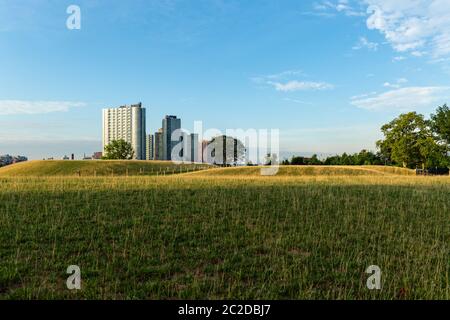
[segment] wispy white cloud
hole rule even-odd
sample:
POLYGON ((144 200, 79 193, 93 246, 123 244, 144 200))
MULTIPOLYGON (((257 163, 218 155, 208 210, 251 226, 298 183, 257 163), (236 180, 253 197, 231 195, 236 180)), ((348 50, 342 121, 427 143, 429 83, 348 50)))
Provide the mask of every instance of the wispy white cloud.
POLYGON ((393 88, 400 88, 400 85, 398 84, 394 84, 389 82, 385 82, 383 85, 384 87, 393 88))
POLYGON ((385 87, 392 88, 399 88, 404 84, 408 82, 409 81, 405 78, 399 78, 394 82, 396 83, 386 82, 382 85, 385 87))
POLYGON ((394 110, 399 111, 409 111, 433 107, 437 104, 443 103, 450 92, 450 87, 433 87, 410 87, 400 88, 379 94, 370 94, 364 97, 355 97, 351 98, 351 104, 359 108, 374 111, 390 111, 394 110))
POLYGON ((374 91, 370 93, 359 94, 361 95, 356 95, 351 97, 351 100, 357 100, 371 96, 378 94, 376 93, 378 92, 374 91))
POLYGON ((305 76, 305 74, 302 70, 296 69, 291 69, 293 70, 288 70, 281 72, 273 74, 258 76, 251 78, 252 81, 258 83, 264 84, 270 81, 278 80, 278 81, 290 79, 293 77, 300 76, 305 76))
POLYGON ((331 84, 320 81, 310 81, 298 80, 299 77, 303 77, 306 75, 300 70, 295 69, 285 71, 275 74, 254 77, 250 79, 257 84, 267 86, 273 87, 278 91, 285 92, 304 91, 308 91, 332 89, 335 87, 331 84))
POLYGON ((351 49, 355 50, 359 50, 365 48, 371 51, 377 51, 378 49, 379 44, 375 42, 371 42, 365 37, 360 37, 358 43, 351 49))
POLYGON ((393 62, 397 62, 405 60, 407 58, 404 56, 395 56, 392 60, 393 62))
POLYGON ((324 0, 326 1, 317 2, 313 4, 313 8, 314 12, 318 15, 332 16, 336 13, 342 13, 348 16, 364 16, 367 14, 358 8, 358 3, 352 3, 348 0, 336 0, 338 1, 330 0, 324 0))
POLYGON ((411 54, 412 55, 416 57, 421 57, 427 54, 427 52, 425 51, 412 51, 411 54))
POLYGON ((82 107, 86 105, 85 103, 81 102, 59 101, 36 101, 14 100, 0 100, 0 115, 28 114, 42 114, 56 112, 67 112, 70 108, 77 107, 82 107))
POLYGON ((283 100, 288 102, 292 102, 297 104, 312 105, 312 103, 310 102, 303 101, 298 99, 286 98, 283 99, 283 100))
POLYGON ((296 91, 317 90, 321 90, 332 89, 335 87, 334 86, 328 83, 322 82, 300 81, 294 80, 285 83, 277 82, 273 82, 269 81, 268 84, 272 85, 277 91, 288 92, 296 91))
POLYGON ((292 69, 294 70, 287 70, 276 74, 268 75, 267 74, 266 78, 271 79, 281 79, 292 76, 304 76, 305 74, 302 70, 296 69, 292 69))
POLYGON ((364 0, 368 7, 366 12, 370 15, 367 20, 367 28, 380 31, 396 52, 408 52, 416 56, 420 56, 425 54, 424 48, 429 49, 430 53, 433 58, 438 58, 450 55, 450 6, 448 0, 364 0))

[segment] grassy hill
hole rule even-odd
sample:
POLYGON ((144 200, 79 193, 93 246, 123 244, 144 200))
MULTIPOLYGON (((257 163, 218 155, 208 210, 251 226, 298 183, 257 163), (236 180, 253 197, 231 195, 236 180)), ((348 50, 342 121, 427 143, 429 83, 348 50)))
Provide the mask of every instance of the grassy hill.
MULTIPOLYGON (((414 170, 395 167, 379 166, 280 166, 277 176, 374 176, 397 175, 411 176, 416 174, 414 170)), ((232 167, 228 168, 216 168, 205 171, 192 173, 192 175, 209 176, 261 176, 261 167, 232 167)))
MULTIPOLYGON (((241 167, 219 168, 205 164, 175 164, 170 161, 74 161, 46 160, 44 161, 28 161, 0 168, 0 177, 10 176, 119 176, 164 175, 185 173, 202 176, 220 176, 224 177, 229 176, 251 177, 261 176, 261 167, 241 167)), ((394 167, 380 166, 280 166, 277 176, 295 176, 299 177, 304 176, 369 176, 400 175, 415 175, 414 170, 394 167)))
POLYGON ((0 177, 9 176, 95 176, 124 176, 128 174, 129 176, 142 175, 154 175, 182 173, 209 168, 212 166, 204 164, 183 164, 177 165, 169 161, 71 161, 49 160, 43 161, 28 161, 0 168, 0 177))

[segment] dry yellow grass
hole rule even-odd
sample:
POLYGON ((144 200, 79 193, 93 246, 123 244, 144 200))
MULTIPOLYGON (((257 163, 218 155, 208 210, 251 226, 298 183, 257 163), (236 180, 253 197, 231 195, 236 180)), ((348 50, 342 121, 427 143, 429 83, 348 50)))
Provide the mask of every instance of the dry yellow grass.
MULTIPOLYGON (((276 175, 277 176, 295 177, 298 176, 362 176, 366 175, 371 176, 399 175, 406 176, 414 176, 416 171, 403 168, 384 166, 280 166, 276 175)), ((192 173, 192 175, 209 176, 261 176, 261 169, 266 167, 256 167, 240 167, 216 168, 201 172, 192 173)))
POLYGON ((37 160, 24 162, 0 168, 0 176, 37 176, 41 177, 50 176, 120 176, 128 175, 130 176, 163 175, 176 174, 211 168, 209 164, 185 164, 177 165, 170 161, 140 161, 106 160, 94 161, 87 160, 83 161, 72 161, 50 160, 41 161, 37 160))

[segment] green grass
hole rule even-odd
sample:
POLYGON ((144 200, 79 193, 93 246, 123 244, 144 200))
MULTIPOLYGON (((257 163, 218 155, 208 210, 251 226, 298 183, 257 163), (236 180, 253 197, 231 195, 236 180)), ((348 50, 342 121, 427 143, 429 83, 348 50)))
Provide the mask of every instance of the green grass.
POLYGON ((262 177, 248 175, 206 176, 201 173, 155 177, 0 177, 0 299, 210 299, 214 298, 255 299, 449 299, 450 181, 449 177, 423 177, 392 175, 325 175, 262 177), (65 289, 66 269, 71 264, 80 265, 82 274, 82 290, 75 292, 65 289), (374 264, 381 267, 383 289, 372 291, 367 289, 365 269, 374 264))
POLYGON ((28 161, 0 168, 0 176, 70 176, 122 176, 127 175, 131 176, 140 175, 167 175, 177 173, 182 173, 211 168, 212 166, 204 164, 185 164, 177 165, 170 161, 100 161, 76 161, 47 160, 43 161, 28 161))

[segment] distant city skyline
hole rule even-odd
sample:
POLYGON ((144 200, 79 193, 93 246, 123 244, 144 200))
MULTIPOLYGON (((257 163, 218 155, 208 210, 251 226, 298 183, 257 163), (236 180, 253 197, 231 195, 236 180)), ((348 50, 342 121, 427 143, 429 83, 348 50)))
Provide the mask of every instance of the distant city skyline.
MULTIPOLYGON (((199 152, 199 133, 190 133, 183 128, 181 124, 181 119, 174 115, 166 115, 162 120, 161 128, 153 134, 148 132, 150 131, 146 126, 146 108, 140 103, 135 104, 127 104, 111 108, 104 108, 102 111, 102 151, 94 153, 106 155, 106 147, 114 141, 123 140, 130 144, 134 152, 133 160, 155 160, 197 162, 201 159, 199 152), (154 149, 158 150, 155 157, 154 149), (173 154, 178 155, 173 159, 173 154)), ((67 155, 62 158, 67 161, 67 155)))
POLYGON ((102 150, 101 109, 141 101, 146 108, 147 134, 154 134, 161 126, 161 119, 166 115, 174 114, 183 120, 183 127, 193 132, 194 121, 202 121, 205 128, 230 129, 280 129, 280 149, 282 158, 292 155, 351 153, 362 149, 375 150, 375 143, 381 136, 380 127, 404 111, 417 111, 428 116, 439 105, 450 102, 450 2, 442 0, 395 1, 387 0, 317 0, 313 1, 271 0, 248 2, 233 0, 207 1, 106 0, 90 1, 0 1, 0 154, 18 154, 37 159, 75 154, 77 158, 102 150), (77 4, 81 10, 81 30, 69 30, 66 26, 67 6, 77 4))

